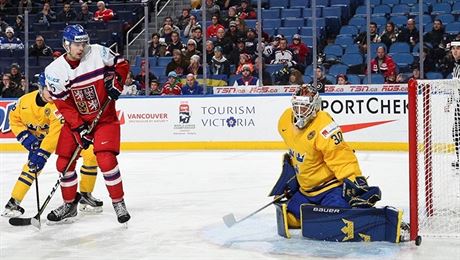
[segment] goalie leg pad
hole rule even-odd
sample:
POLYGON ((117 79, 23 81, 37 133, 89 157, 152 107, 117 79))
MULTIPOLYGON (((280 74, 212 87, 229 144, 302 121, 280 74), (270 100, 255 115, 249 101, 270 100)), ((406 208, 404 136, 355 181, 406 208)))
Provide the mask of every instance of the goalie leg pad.
POLYGON ((373 241, 386 241, 396 243, 400 242, 402 215, 402 211, 390 207, 378 208, 356 208, 348 209, 319 206, 304 204, 301 208, 302 236, 312 239, 319 240, 344 242, 353 241, 355 242, 362 241, 368 242, 373 241))
POLYGON ((277 232, 279 236, 284 237, 289 239, 291 236, 288 227, 287 208, 287 204, 285 203, 275 203, 276 214, 277 228, 277 232))

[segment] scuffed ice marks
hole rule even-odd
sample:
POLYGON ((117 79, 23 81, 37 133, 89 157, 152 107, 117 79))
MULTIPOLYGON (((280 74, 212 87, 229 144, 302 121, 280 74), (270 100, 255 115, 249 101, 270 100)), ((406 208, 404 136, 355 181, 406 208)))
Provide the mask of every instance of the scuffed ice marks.
POLYGON ((291 239, 286 239, 278 236, 276 232, 276 225, 274 215, 263 214, 252 218, 228 228, 222 223, 217 224, 203 228, 202 235, 206 241, 228 248, 255 251, 265 254, 304 257, 312 257, 328 259, 334 258, 345 259, 395 259, 401 252, 410 247, 408 244, 395 244, 384 242, 360 243, 340 243, 310 240, 301 237, 300 230, 291 230, 291 239))

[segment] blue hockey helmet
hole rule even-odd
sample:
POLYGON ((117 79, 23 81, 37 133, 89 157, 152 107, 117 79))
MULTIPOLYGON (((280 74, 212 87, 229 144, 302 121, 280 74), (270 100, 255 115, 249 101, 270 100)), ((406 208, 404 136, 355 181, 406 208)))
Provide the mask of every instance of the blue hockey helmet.
POLYGON ((68 53, 68 47, 72 42, 81 43, 88 43, 89 45, 89 36, 85 29, 81 25, 77 24, 75 25, 69 25, 64 29, 63 36, 63 43, 64 47, 68 53))
POLYGON ((38 83, 41 88, 42 88, 46 87, 45 76, 44 72, 41 72, 39 75, 38 79, 38 83))

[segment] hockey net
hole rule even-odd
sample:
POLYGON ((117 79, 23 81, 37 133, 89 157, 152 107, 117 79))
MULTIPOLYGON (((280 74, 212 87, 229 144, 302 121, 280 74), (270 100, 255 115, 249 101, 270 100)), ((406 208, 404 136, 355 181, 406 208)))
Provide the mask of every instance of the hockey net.
POLYGON ((409 86, 409 148, 410 180, 410 208, 411 240, 415 239, 417 235, 444 237, 460 237, 460 170, 452 164, 458 159, 455 150, 454 138, 460 139, 460 130, 454 131, 454 117, 458 116, 458 124, 460 124, 460 79, 450 80, 428 80, 410 81, 409 86))

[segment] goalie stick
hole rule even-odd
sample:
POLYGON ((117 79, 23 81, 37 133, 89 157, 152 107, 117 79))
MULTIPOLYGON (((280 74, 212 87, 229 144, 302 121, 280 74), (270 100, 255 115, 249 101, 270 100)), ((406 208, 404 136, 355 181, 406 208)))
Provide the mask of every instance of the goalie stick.
MULTIPOLYGON (((39 209, 37 214, 31 218, 20 218, 18 217, 9 219, 9 223, 14 226, 25 226, 32 225, 39 229, 41 228, 41 224, 40 217, 43 212, 53 196, 55 192, 59 186, 62 178, 59 178, 53 187, 50 193, 46 199, 43 204, 39 209)), ((89 133, 94 129, 101 117, 106 108, 112 99, 109 97, 105 102, 99 111, 96 117, 89 127, 89 133)), ((81 147, 77 145, 77 147, 71 157, 66 167, 64 172, 67 172, 73 162, 81 151, 81 147)))

